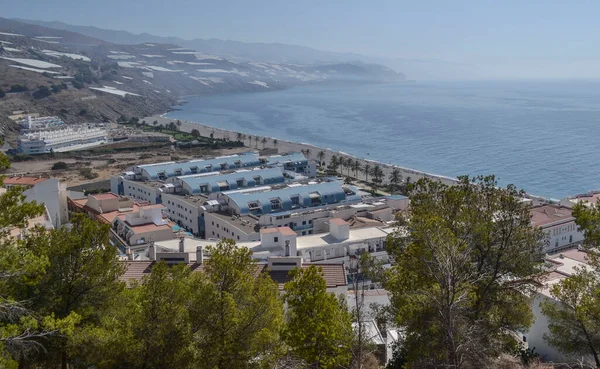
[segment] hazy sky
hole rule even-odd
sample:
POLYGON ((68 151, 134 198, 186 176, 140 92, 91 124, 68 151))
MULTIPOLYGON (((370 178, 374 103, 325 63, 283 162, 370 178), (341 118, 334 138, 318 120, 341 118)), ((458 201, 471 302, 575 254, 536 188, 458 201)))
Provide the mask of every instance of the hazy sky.
POLYGON ((355 52, 369 55, 408 58, 432 58, 475 65, 488 75, 543 76, 600 76, 600 49, 598 41, 600 34, 600 1, 518 0, 429 1, 303 0, 210 0, 21 0, 10 2, 10 6, 3 6, 0 14, 5 17, 16 17, 43 20, 59 20, 69 23, 187 38, 217 38, 253 42, 277 42, 304 45, 326 50, 355 52))

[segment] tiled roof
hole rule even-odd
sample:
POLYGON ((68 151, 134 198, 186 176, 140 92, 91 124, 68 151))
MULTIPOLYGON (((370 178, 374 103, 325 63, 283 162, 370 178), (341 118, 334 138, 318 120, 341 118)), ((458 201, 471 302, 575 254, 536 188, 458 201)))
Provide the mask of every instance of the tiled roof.
POLYGON ((112 193, 101 193, 103 194, 99 194, 89 195, 92 197, 97 200, 106 200, 111 199, 118 198, 118 196, 112 193))
POLYGON ((43 182, 49 179, 50 178, 28 177, 18 176, 14 176, 12 177, 8 177, 4 179, 3 184, 6 185, 13 185, 32 186, 39 183, 43 182))
POLYGON ((547 204, 535 206, 530 209, 531 218, 531 222, 533 226, 543 227, 550 224, 570 221, 574 219, 572 215, 572 210, 564 206, 555 205, 547 204))
MULTIPOLYGON (((141 281, 144 276, 148 276, 156 261, 124 261, 125 269, 124 274, 120 276, 120 280, 129 284, 135 280, 141 281)), ((346 273, 343 264, 319 264, 316 266, 321 267, 327 288, 333 288, 347 285, 346 273)), ((284 284, 291 280, 290 271, 269 271, 271 278, 279 285, 279 289, 283 290, 284 284)), ((203 270, 204 266, 196 263, 191 263, 187 265, 194 271, 199 272, 203 270)), ((265 264, 257 264, 257 270, 264 271, 268 265, 265 264)), ((302 268, 308 268, 311 264, 304 264, 302 268)))

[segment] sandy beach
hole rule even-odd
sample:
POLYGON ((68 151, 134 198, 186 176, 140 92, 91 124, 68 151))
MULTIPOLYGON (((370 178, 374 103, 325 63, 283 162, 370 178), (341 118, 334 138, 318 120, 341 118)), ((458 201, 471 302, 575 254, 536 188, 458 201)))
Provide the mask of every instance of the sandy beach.
MULTIPOLYGON (((399 169, 404 182, 408 177, 412 183, 422 178, 427 178, 435 180, 439 180, 443 183, 451 185, 456 183, 456 179, 424 172, 413 169, 387 164, 364 158, 357 157, 348 153, 332 150, 328 148, 322 148, 306 143, 295 142, 284 140, 274 137, 255 136, 250 132, 240 132, 247 137, 252 136, 251 146, 248 137, 244 141, 245 145, 251 147, 251 149, 263 149, 262 139, 267 138, 264 148, 272 148, 276 147, 280 153, 290 152, 295 151, 299 152, 309 150, 309 159, 318 160, 317 155, 320 151, 324 151, 325 155, 324 160, 327 164, 333 155, 336 155, 360 161, 362 168, 368 163, 371 167, 379 165, 383 171, 384 175, 384 179, 383 184, 388 183, 389 176, 395 168, 399 169), (258 147, 256 142, 255 137, 258 137, 258 147), (275 146, 275 139, 277 143, 275 146)), ((227 138, 232 141, 237 140, 238 131, 231 131, 192 121, 179 120, 181 123, 180 130, 186 132, 190 132, 194 129, 198 130, 202 136, 208 136, 212 133, 214 138, 227 138)), ((162 116, 152 116, 144 118, 147 124, 151 125, 154 121, 158 121, 158 124, 166 124, 177 121, 176 119, 170 119, 162 116)), ((365 177, 363 173, 358 173, 358 179, 364 180, 365 177)), ((348 173, 344 167, 343 174, 348 173)))

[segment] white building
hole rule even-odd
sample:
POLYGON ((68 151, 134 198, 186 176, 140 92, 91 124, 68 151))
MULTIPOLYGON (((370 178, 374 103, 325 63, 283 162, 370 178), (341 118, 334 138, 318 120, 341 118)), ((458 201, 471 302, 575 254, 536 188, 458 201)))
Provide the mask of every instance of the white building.
POLYGON ((532 226, 541 227, 548 239, 543 252, 550 253, 554 253, 571 248, 575 247, 584 240, 584 236, 583 232, 579 231, 572 213, 571 209, 565 206, 549 204, 544 204, 531 207, 530 211, 532 226))
POLYGON ((544 335, 549 333, 548 327, 549 323, 548 319, 541 311, 540 303, 544 301, 550 301, 559 304, 550 294, 551 287, 569 276, 574 274, 576 268, 587 268, 588 261, 587 252, 577 249, 571 249, 545 259, 552 266, 550 271, 546 274, 543 280, 544 285, 538 291, 532 300, 531 306, 535 321, 529 329, 523 336, 526 341, 529 348, 535 348, 535 352, 539 354, 543 361, 549 361, 561 363, 578 362, 581 360, 589 364, 593 364, 593 359, 591 356, 585 357, 570 357, 561 353, 556 349, 548 344, 544 339, 544 335))
POLYGON ((58 126, 62 126, 66 124, 59 118, 55 116, 35 117, 30 115, 17 122, 21 127, 23 131, 44 129, 57 127, 58 126))
POLYGON ((18 139, 18 149, 22 152, 28 154, 37 154, 53 152, 63 152, 77 150, 92 147, 103 144, 107 142, 107 131, 105 127, 88 124, 80 125, 61 125, 51 128, 32 129, 22 133, 18 139))
POLYGON ((15 186, 20 186, 25 188, 23 195, 25 195, 27 201, 35 201, 45 205, 49 216, 54 227, 58 227, 67 222, 68 218, 67 199, 67 192, 65 184, 61 183, 59 179, 53 178, 32 177, 18 176, 4 178, 3 187, 8 188, 15 186))

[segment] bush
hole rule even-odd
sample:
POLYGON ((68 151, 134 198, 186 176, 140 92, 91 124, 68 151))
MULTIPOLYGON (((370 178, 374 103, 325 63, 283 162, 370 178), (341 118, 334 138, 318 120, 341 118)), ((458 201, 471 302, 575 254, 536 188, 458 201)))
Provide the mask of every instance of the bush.
POLYGON ((113 158, 111 158, 107 160, 107 164, 113 164, 117 162, 117 160, 113 158))
POLYGON ((139 157, 140 160, 152 158, 153 156, 152 154, 148 153, 143 153, 145 154, 141 154, 139 157))
POLYGON ((4 90, 2 89, 0 89, 0 98, 2 98, 6 96, 6 94, 4 90))
POLYGON ((28 88, 24 85, 14 84, 16 85, 12 85, 9 91, 10 92, 23 92, 28 91, 28 88))
POLYGON ((51 169, 54 170, 59 170, 66 169, 68 168, 68 164, 62 161, 60 161, 55 163, 54 163, 51 169))
POLYGON ((60 109, 60 114, 66 115, 67 113, 68 115, 68 110, 67 110, 63 108, 64 109, 60 109))
POLYGON ((72 83, 74 88, 78 89, 82 89, 84 86, 85 85, 81 82, 77 80, 73 80, 72 83))
POLYGON ((16 162, 28 161, 33 159, 34 158, 30 155, 22 153, 18 153, 11 157, 11 161, 16 162))
POLYGON ((91 168, 87 167, 89 168, 83 168, 79 170, 79 174, 83 177, 87 179, 94 179, 98 177, 100 175, 97 173, 93 172, 91 168))
POLYGON ((85 109, 81 109, 78 115, 82 116, 87 115, 88 111, 85 109))
POLYGON ((33 93, 33 97, 37 99, 40 99, 45 98, 51 95, 52 95, 52 91, 46 86, 40 86, 38 90, 33 93))

